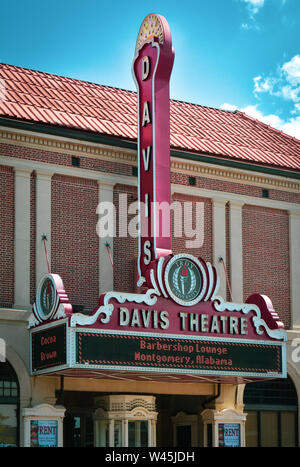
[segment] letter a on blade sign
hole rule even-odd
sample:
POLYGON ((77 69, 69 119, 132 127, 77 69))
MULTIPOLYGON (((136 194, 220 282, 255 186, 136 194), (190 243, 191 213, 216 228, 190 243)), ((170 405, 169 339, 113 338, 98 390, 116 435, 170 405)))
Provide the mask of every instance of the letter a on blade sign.
POLYGON ((137 40, 133 65, 133 73, 138 92, 138 184, 139 206, 139 248, 138 265, 139 285, 146 281, 146 273, 152 261, 162 256, 168 256, 171 252, 170 213, 170 121, 169 82, 174 59, 170 30, 166 19, 161 15, 150 14, 144 20, 140 28, 137 40))

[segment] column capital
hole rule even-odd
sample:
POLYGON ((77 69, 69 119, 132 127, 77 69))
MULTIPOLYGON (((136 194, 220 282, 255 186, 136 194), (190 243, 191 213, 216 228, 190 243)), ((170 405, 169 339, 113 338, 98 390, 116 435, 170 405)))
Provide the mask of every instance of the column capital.
POLYGON ((97 183, 99 187, 100 188, 101 188, 109 190, 113 190, 113 189, 116 184, 117 183, 113 180, 109 178, 107 180, 100 178, 102 179, 97 179, 97 183))
POLYGON ((16 176, 26 177, 30 177, 30 176, 33 171, 33 169, 27 166, 14 166, 13 168, 13 172, 14 172, 16 176))
POLYGON ((245 202, 238 200, 229 200, 230 209, 231 208, 241 209, 244 206, 245 202))
POLYGON ((296 209, 290 209, 288 210, 289 216, 299 217, 300 219, 300 209, 294 208, 296 209))
POLYGON ((35 173, 36 177, 40 178, 51 179, 53 177, 54 173, 54 171, 49 170, 42 168, 40 169, 35 169, 35 173))
POLYGON ((219 205, 221 207, 225 207, 225 206, 228 202, 228 200, 227 199, 219 198, 211 198, 212 203, 215 205, 219 205))

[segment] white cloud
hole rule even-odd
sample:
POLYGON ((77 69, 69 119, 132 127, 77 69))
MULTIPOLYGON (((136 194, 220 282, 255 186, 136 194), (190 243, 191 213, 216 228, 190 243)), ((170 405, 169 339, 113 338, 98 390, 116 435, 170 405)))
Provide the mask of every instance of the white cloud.
MULTIPOLYGON (((293 136, 300 140, 300 115, 291 118, 285 121, 276 115, 274 114, 269 114, 265 115, 258 109, 256 105, 250 105, 240 109, 236 106, 228 103, 225 103, 220 106, 221 109, 226 110, 237 110, 237 109, 253 118, 254 118, 262 122, 291 136, 293 136)), ((297 104, 298 109, 300 112, 300 105, 297 104)))
POLYGON ((227 103, 225 103, 220 106, 220 109, 230 111, 234 111, 238 109, 238 107, 234 105, 227 103))
POLYGON ((256 21, 256 20, 255 16, 264 5, 264 0, 239 0, 242 2, 246 4, 247 6, 248 13, 249 17, 249 21, 245 22, 241 24, 241 29, 246 30, 258 30, 260 29, 256 21))
POLYGON ((286 122, 282 125, 281 126, 281 131, 295 137, 300 140, 300 116, 296 116, 298 117, 292 118, 287 122, 286 122))
POLYGON ((263 7, 264 3, 264 0, 240 0, 242 1, 248 5, 249 9, 252 14, 256 14, 259 10, 259 9, 263 7))
POLYGON ((273 93, 274 86, 275 86, 277 81, 274 77, 269 77, 264 79, 260 76, 258 76, 253 79, 254 83, 254 92, 255 94, 265 92, 273 93))
POLYGON ((283 120, 275 114, 263 115, 261 111, 258 110, 256 105, 250 105, 240 110, 250 116, 259 120, 275 128, 279 128, 280 126, 284 124, 283 120))
POLYGON ((225 103, 220 106, 221 109, 230 111, 239 110, 258 120, 299 139, 300 139, 300 55, 296 55, 281 66, 278 66, 275 72, 266 77, 259 75, 253 78, 254 86, 253 95, 261 101, 264 93, 279 98, 289 101, 293 106, 290 111, 290 115, 284 119, 275 114, 264 114, 258 109, 258 105, 250 105, 240 109, 235 105, 229 103, 225 103))
POLYGON ((285 63, 280 67, 277 70, 273 76, 271 75, 267 77, 258 76, 254 77, 254 94, 257 98, 260 93, 268 93, 273 96, 281 97, 294 103, 300 102, 300 55, 295 55, 291 60, 285 63))
POLYGON ((295 88, 292 87, 288 85, 281 87, 281 93, 282 97, 286 99, 286 100, 290 100, 295 103, 299 102, 300 100, 300 86, 295 88))
POLYGON ((281 68, 284 73, 286 77, 286 79, 292 86, 296 86, 300 84, 300 57, 299 55, 295 55, 291 60, 285 63, 284 64, 281 68))

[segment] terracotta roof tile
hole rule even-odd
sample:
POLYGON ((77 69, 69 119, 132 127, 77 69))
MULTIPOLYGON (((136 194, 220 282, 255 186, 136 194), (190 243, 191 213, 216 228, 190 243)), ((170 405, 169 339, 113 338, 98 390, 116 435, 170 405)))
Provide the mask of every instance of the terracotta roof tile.
MULTIPOLYGON (((136 92, 91 83, 0 63, 0 78, 5 81, 6 97, 5 101, 0 101, 0 115, 5 117, 83 130, 136 141, 137 135, 136 92)), ((248 116, 242 112, 231 112, 180 101, 170 100, 170 112, 171 148, 179 150, 195 152, 244 161, 296 170, 300 170, 300 141, 248 116)))

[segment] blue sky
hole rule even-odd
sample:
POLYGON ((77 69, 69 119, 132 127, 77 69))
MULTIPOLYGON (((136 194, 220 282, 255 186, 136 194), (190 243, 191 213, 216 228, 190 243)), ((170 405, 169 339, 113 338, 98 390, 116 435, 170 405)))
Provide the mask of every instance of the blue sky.
POLYGON ((187 0, 183 1, 165 0, 147 2, 143 1, 63 0, 12 0, 1 3, 0 62, 6 63, 121 88, 135 90, 131 72, 131 67, 138 30, 145 16, 150 13, 164 14, 170 26, 175 52, 175 58, 170 87, 171 98, 207 106, 232 110, 238 109, 300 139, 300 0, 187 0))

